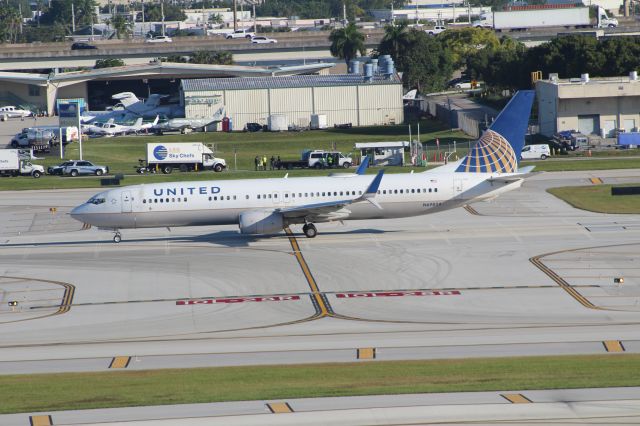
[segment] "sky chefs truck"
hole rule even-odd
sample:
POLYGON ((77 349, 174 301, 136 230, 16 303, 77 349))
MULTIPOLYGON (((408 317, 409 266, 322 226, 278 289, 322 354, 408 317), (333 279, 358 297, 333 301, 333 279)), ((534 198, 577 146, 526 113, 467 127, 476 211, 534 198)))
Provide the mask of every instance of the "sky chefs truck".
POLYGON ((475 27, 481 27, 492 28, 497 31, 508 30, 526 30, 532 28, 557 27, 562 27, 589 28, 595 26, 599 28, 617 27, 618 23, 617 19, 608 17, 606 11, 601 7, 596 8, 596 16, 595 23, 591 20, 589 12, 590 7, 569 7, 567 8, 541 9, 500 11, 485 13, 480 16, 480 19, 471 24, 475 27))
POLYGON ((26 159, 21 158, 19 149, 0 149, 0 175, 5 176, 29 175, 35 178, 39 178, 44 172, 43 166, 30 164, 32 163, 26 159))
POLYGON ((138 167, 139 173, 161 171, 166 174, 170 174, 174 168, 184 172, 189 171, 212 170, 219 172, 223 171, 226 167, 226 163, 224 159, 216 158, 211 150, 202 143, 147 143, 147 149, 146 166, 138 167))

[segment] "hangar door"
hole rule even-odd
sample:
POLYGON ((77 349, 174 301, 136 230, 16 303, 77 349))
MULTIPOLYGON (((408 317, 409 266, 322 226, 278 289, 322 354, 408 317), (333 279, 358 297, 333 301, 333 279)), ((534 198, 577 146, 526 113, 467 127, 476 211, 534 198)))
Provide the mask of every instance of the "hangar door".
POLYGON ((579 132, 585 135, 594 134, 600 134, 599 123, 599 115, 578 115, 578 128, 579 132))

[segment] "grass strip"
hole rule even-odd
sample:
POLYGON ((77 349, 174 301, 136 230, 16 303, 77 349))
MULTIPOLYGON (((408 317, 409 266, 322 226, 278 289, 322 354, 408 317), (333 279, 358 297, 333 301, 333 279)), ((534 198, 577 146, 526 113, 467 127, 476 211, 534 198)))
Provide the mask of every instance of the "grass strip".
POLYGON ((79 373, 44 374, 0 376, 0 413, 9 413, 174 404, 221 402, 228 401, 390 394, 543 389, 640 386, 640 354, 608 354, 604 355, 526 357, 386 362, 375 362, 278 366, 260 366, 79 373))
MULTIPOLYGON (((548 192, 568 203, 574 207, 580 209, 594 212, 614 214, 636 214, 640 213, 640 195, 612 196, 611 191, 612 185, 590 185, 592 186, 572 187, 561 187, 548 189, 548 192)), ((638 186, 639 184, 617 185, 614 186, 638 186)))

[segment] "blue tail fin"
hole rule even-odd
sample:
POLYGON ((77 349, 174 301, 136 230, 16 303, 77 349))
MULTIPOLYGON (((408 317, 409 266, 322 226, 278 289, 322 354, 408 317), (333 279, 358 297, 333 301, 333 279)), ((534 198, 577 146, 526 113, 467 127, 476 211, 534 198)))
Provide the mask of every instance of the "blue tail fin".
POLYGON ((530 114, 535 94, 535 90, 518 91, 501 112, 489 128, 482 136, 461 163, 455 172, 490 173, 516 173, 517 165, 523 147, 530 114))

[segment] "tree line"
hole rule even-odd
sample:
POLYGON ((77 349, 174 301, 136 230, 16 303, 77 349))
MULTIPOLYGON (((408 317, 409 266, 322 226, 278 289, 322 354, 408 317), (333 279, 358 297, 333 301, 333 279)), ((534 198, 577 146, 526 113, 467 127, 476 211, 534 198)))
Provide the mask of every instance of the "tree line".
MULTIPOLYGON (((446 89, 455 70, 460 71, 469 78, 483 81, 494 90, 532 88, 531 73, 540 70, 545 77, 550 73, 558 73, 560 78, 578 77, 583 73, 601 77, 626 75, 640 66, 640 37, 619 37, 600 39, 585 35, 574 35, 559 37, 533 48, 527 48, 521 43, 507 36, 500 38, 490 29, 472 28, 449 29, 436 36, 430 36, 424 31, 403 23, 386 26, 382 41, 370 55, 374 57, 387 54, 391 55, 407 89, 418 89, 422 94, 446 89)), ((332 54, 348 62, 359 54, 366 55, 363 35, 352 22, 343 29, 334 30, 330 36, 332 54)))

